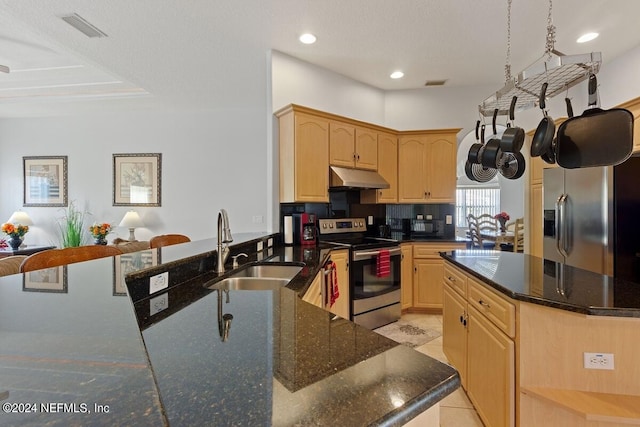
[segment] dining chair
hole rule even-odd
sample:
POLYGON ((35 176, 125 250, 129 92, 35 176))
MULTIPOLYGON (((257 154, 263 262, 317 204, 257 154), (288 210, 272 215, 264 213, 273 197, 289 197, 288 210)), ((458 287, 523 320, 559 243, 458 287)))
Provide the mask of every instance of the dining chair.
POLYGON ((515 221, 507 224, 507 231, 510 231, 514 233, 514 237, 513 250, 515 252, 524 252, 524 218, 517 218, 515 221))
POLYGON ((189 237, 185 235, 179 234, 167 234, 155 236, 150 239, 150 248, 155 248, 172 245, 183 243, 186 243, 191 241, 189 237))
POLYGON ((483 239, 482 234, 483 231, 497 231, 497 225, 493 219, 494 228, 491 227, 491 222, 484 218, 485 215, 490 217, 490 215, 484 214, 477 217, 472 214, 466 216, 469 229, 468 233, 469 235, 471 248, 480 249, 493 249, 495 245, 495 242, 483 239))
POLYGON ((51 249, 36 253, 29 256, 23 260, 20 266, 20 271, 25 272, 64 265, 94 259, 111 256, 120 255, 124 252, 114 246, 100 245, 88 245, 86 246, 72 247, 60 249, 51 249))
POLYGON ((28 257, 27 255, 15 255, 7 257, 0 259, 0 276, 3 276, 20 273, 20 266, 24 259, 28 257))

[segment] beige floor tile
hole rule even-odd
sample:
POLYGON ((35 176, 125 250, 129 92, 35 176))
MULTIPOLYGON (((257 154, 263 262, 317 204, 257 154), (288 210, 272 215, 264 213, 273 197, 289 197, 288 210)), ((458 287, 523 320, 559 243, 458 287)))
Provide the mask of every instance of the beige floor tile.
POLYGON ((474 409, 446 407, 440 406, 440 427, 483 427, 483 424, 474 409))
POLYGON ((446 397, 440 402, 441 406, 470 409, 474 408, 463 389, 460 388, 455 391, 446 397))
POLYGON ((421 346, 415 348, 416 350, 433 358, 444 363, 449 363, 442 349, 441 337, 421 346))

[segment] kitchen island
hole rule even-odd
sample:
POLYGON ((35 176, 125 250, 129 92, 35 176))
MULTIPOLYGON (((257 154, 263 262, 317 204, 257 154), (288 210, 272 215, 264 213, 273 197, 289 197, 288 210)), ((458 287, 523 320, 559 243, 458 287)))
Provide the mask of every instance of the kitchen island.
POLYGON ((443 331, 444 350, 452 364, 459 369, 463 385, 485 425, 556 426, 599 426, 640 425, 640 371, 636 357, 640 349, 640 285, 524 254, 495 251, 470 250, 441 253, 445 261, 443 331))
POLYGON ((258 240, 266 245, 269 235, 236 236, 231 255, 244 251, 250 255, 241 264, 257 262, 296 263, 303 269, 286 288, 269 291, 220 291, 205 287, 223 277, 213 273, 215 239, 200 241, 68 265, 42 278, 36 272, 0 278, 0 391, 4 412, 0 414, 0 425, 39 425, 284 425, 402 425, 431 408, 459 386, 459 376, 453 368, 309 304, 299 298, 330 251, 329 247, 298 248, 275 247, 251 252, 258 240), (227 341, 222 341, 218 321, 219 298, 224 313, 233 315, 227 341), (168 271, 167 288, 149 294, 149 276, 168 271), (146 268, 129 273, 124 287, 123 274, 131 263, 146 268))

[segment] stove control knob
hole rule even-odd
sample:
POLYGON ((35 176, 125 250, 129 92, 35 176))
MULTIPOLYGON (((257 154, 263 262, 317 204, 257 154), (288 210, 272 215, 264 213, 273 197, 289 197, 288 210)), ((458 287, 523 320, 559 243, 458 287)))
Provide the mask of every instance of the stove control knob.
POLYGON ((333 223, 330 223, 329 226, 330 229, 334 228, 333 227, 333 223))
POLYGON ((363 227, 364 225, 362 221, 361 221, 358 223, 359 227, 363 227))
POLYGON ((323 229, 326 229, 327 228, 327 224, 325 223, 323 223, 322 226, 323 229))

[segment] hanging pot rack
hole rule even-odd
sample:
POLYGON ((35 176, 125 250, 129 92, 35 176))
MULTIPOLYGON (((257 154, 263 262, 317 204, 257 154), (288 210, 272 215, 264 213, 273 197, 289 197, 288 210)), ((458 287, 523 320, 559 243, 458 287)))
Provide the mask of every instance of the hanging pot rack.
POLYGON ((492 116, 496 107, 499 111, 499 115, 507 115, 513 96, 518 96, 516 110, 521 111, 535 106, 538 100, 540 88, 544 82, 548 82, 547 97, 550 98, 589 78, 589 73, 598 74, 602 60, 600 52, 572 55, 565 55, 553 49, 551 58, 533 64, 506 83, 503 87, 487 98, 479 106, 479 112, 484 116, 492 116))
POLYGON ((538 100, 541 87, 543 83, 547 83, 547 97, 551 98, 588 78, 590 74, 597 74, 602 61, 601 52, 596 52, 574 55, 566 55, 554 49, 555 39, 555 27, 552 22, 552 0, 549 0, 549 7, 545 54, 537 61, 521 72, 516 77, 512 77, 510 61, 511 51, 511 31, 510 27, 511 13, 511 0, 507 0, 507 53, 505 69, 505 85, 500 89, 485 99, 478 107, 482 116, 492 116, 497 108, 499 116, 508 114, 513 96, 517 97, 516 110, 521 111, 535 106, 538 100))

